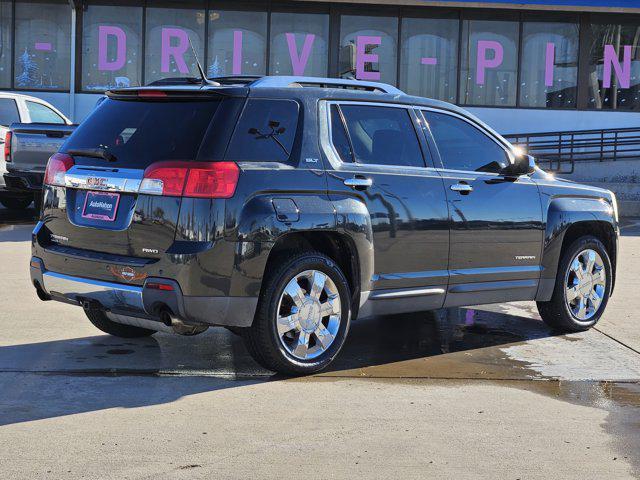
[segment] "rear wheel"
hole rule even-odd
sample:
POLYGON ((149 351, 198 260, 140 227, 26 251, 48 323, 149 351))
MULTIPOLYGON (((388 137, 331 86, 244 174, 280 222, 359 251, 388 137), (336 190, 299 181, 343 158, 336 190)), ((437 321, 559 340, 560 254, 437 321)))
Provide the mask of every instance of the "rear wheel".
POLYGON ((12 210, 24 210, 28 208, 32 203, 34 199, 30 197, 12 198, 6 197, 8 198, 1 198, 0 203, 6 208, 12 210))
POLYGON ((584 236, 572 243, 563 253, 560 263, 553 295, 550 301, 537 303, 539 312, 543 320, 550 326, 561 331, 574 332, 587 330, 598 322, 604 311, 609 298, 611 289, 612 269, 610 259, 605 247, 598 239, 592 236, 584 236))
POLYGON ((154 334, 156 331, 134 326, 118 323, 113 321, 108 318, 104 311, 95 309, 90 310, 85 310, 87 317, 94 326, 103 332, 113 336, 124 338, 133 338, 146 337, 154 334))
POLYGON ((351 318, 349 288, 346 278, 334 261, 321 253, 311 252, 302 254, 289 260, 265 279, 265 286, 252 327, 243 330, 242 334, 249 351, 256 361, 266 368, 288 375, 302 375, 317 372, 327 367, 341 350, 348 332, 351 318))

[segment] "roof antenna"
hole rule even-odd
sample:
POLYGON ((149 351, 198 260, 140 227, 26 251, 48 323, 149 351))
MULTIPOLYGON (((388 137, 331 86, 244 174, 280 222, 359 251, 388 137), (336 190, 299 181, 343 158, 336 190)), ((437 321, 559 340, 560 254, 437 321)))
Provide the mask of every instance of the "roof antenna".
POLYGON ((195 59, 200 76, 202 84, 202 86, 221 86, 220 83, 209 80, 206 76, 202 66, 198 58, 197 54, 193 45, 191 41, 190 37, 188 37, 189 43, 190 46, 195 59))

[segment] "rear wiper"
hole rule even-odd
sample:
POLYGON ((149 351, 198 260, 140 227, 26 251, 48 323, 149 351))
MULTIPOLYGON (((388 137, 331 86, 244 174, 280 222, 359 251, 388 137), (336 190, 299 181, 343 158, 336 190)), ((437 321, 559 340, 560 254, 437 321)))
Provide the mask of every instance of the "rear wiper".
POLYGON ((105 160, 109 162, 114 162, 118 159, 111 153, 104 149, 97 148, 95 149, 72 149, 67 151, 68 154, 72 156, 81 156, 95 158, 100 158, 105 160))

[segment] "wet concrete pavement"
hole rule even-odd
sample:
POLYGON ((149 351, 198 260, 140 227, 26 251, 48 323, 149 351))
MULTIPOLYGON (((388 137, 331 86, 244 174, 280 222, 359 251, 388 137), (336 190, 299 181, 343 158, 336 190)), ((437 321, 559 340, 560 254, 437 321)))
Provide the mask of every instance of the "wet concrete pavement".
POLYGON ((124 340, 106 336, 91 326, 80 309, 37 300, 28 283, 30 219, 0 211, 0 278, 5 279, 0 294, 0 477, 13 478, 142 478, 259 477, 278 478, 295 472, 313 478, 391 477, 498 478, 636 478, 640 473, 640 358, 638 278, 632 273, 640 268, 640 222, 627 221, 621 244, 620 279, 606 316, 596 330, 578 334, 554 335, 539 319, 533 302, 527 302, 366 319, 354 323, 344 350, 329 372, 303 379, 282 379, 254 364, 238 337, 219 327, 194 338, 158 334, 143 340, 124 340))

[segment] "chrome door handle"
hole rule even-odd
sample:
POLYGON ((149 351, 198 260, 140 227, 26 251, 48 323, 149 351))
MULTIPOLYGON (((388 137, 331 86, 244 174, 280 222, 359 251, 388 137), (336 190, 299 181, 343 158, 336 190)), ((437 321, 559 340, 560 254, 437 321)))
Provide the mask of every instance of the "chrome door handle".
POLYGON ((353 178, 349 178, 344 180, 344 185, 352 188, 358 190, 364 190, 372 186, 372 179, 368 178, 361 178, 355 177, 353 178))
POLYGON ((473 186, 468 184, 460 183, 456 184, 450 185, 450 189, 453 191, 459 192, 465 194, 465 193, 469 193, 473 191, 473 186))

